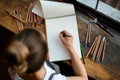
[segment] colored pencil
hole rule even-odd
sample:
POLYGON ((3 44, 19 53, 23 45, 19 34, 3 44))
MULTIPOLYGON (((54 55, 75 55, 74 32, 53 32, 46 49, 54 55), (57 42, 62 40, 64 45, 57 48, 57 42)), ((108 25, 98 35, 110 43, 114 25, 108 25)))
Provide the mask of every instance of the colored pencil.
POLYGON ((85 48, 87 48, 88 38, 89 34, 88 36, 89 26, 87 25, 86 37, 85 44, 85 48))
POLYGON ((96 55, 101 41, 102 36, 100 35, 99 34, 99 39, 98 40, 94 51, 93 54, 92 60, 95 60, 96 55))
POLYGON ((40 27, 41 22, 40 21, 39 16, 37 16, 37 23, 40 27))
POLYGON ((85 48, 89 47, 90 42, 90 38, 91 28, 91 24, 90 22, 87 26, 87 29, 85 42, 85 48))
POLYGON ((99 38, 98 36, 97 39, 94 45, 93 46, 92 51, 91 49, 90 56, 88 57, 93 58, 93 53, 95 50, 97 43, 97 42, 99 38))
POLYGON ((96 58, 97 63, 98 62, 100 58, 102 51, 105 39, 105 37, 103 37, 101 43, 100 44, 100 48, 99 46, 98 52, 96 58))
POLYGON ((90 45, 90 38, 91 30, 91 26, 92 26, 90 22, 88 25, 89 29, 88 34, 88 40, 87 47, 91 46, 90 45))
POLYGON ((31 12, 33 5, 31 2, 28 8, 26 19, 26 22, 30 22, 30 18, 31 12))
POLYGON ((35 15, 34 13, 34 23, 37 23, 36 13, 35 15))
POLYGON ((82 56, 83 64, 87 63, 85 61, 83 49, 81 44, 80 46, 82 56))
POLYGON ((93 48, 93 47, 98 39, 98 37, 96 37, 92 45, 86 55, 86 59, 88 57, 90 53, 93 48))
POLYGON ((102 53, 102 62, 104 59, 105 52, 106 44, 106 39, 104 42, 104 45, 102 53))

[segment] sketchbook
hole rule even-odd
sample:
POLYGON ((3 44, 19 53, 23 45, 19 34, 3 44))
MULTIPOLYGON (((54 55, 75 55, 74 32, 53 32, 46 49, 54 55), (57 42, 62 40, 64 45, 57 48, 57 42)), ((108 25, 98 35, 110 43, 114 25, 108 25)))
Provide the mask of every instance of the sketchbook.
POLYGON ((46 32, 47 36, 48 46, 49 51, 50 59, 51 62, 55 61, 59 61, 68 60, 70 59, 69 53, 68 52, 62 43, 59 37, 59 33, 63 30, 67 30, 68 32, 72 33, 72 34, 74 37, 73 41, 73 45, 79 57, 81 58, 80 42, 78 32, 78 30, 76 18, 74 7, 72 4, 58 2, 50 1, 46 1, 42 0, 40 1, 36 4, 32 10, 32 12, 44 18, 45 18, 46 32))

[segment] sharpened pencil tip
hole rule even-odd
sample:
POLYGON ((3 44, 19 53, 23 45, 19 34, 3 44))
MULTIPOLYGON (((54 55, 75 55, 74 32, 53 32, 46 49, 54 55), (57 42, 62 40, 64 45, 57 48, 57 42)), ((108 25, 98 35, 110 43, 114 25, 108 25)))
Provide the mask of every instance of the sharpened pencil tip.
POLYGON ((90 47, 90 43, 87 43, 87 47, 90 47))

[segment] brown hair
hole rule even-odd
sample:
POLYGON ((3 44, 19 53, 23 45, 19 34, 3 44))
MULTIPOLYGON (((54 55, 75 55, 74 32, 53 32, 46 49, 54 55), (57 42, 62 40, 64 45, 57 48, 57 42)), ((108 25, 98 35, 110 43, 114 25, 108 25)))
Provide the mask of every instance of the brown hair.
POLYGON ((45 60, 46 54, 48 52, 47 43, 42 33, 34 29, 25 29, 22 31, 14 37, 12 41, 8 47, 7 46, 5 57, 10 64, 11 62, 11 66, 14 68, 15 68, 18 73, 32 73, 40 69, 42 66, 45 60))

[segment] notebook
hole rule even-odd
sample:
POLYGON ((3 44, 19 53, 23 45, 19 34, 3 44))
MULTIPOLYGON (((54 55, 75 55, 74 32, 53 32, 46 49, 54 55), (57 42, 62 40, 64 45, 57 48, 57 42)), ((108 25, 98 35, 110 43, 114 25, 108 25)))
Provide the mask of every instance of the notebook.
POLYGON ((58 61, 69 60, 70 58, 69 54, 65 47, 62 43, 60 39, 59 34, 62 30, 66 30, 72 34, 74 38, 73 41, 73 45, 79 57, 81 58, 80 41, 78 33, 78 30, 76 17, 74 7, 72 4, 58 2, 50 1, 46 1, 42 0, 38 2, 37 2, 33 9, 32 8, 32 12, 44 18, 45 19, 46 31, 47 36, 48 46, 49 51, 50 59, 51 62, 58 61))

